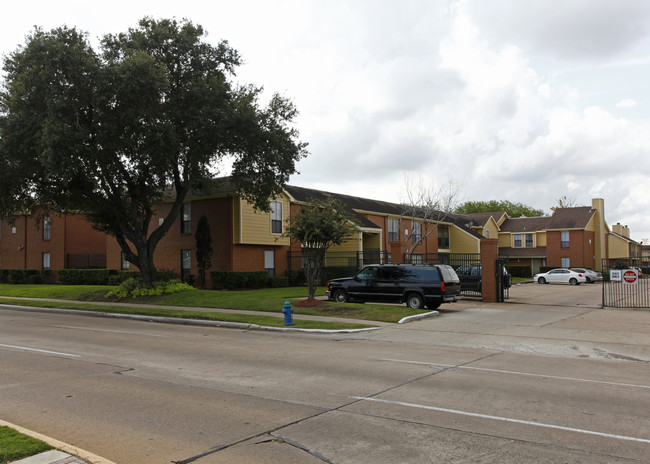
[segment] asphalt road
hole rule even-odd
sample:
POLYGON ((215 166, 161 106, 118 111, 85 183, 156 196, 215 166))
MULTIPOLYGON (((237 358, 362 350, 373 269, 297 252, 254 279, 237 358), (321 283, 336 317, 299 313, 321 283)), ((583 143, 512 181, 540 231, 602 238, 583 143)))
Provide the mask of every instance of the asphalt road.
POLYGON ((650 462, 650 311, 616 311, 599 309, 598 286, 577 287, 528 285, 511 289, 511 303, 495 305, 467 301, 434 318, 362 334, 321 335, 191 327, 0 309, 0 418, 99 454, 119 464, 188 463, 497 463, 632 463, 650 462))

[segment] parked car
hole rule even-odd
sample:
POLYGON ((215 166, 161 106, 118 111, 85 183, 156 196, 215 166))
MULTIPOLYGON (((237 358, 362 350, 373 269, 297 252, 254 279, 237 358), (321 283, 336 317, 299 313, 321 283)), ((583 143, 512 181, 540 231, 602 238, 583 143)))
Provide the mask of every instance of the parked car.
MULTIPOLYGON (((455 270, 460 279, 461 283, 461 287, 463 291, 472 291, 481 292, 482 288, 482 271, 481 264, 477 263, 461 266, 455 270)), ((512 277, 504 266, 504 272, 502 279, 503 288, 510 288, 512 285, 512 277)))
POLYGON ((587 283, 594 283, 597 281, 602 281, 603 277, 601 273, 594 271, 590 269, 582 268, 571 268, 570 270, 584 275, 587 283))
POLYGON ((572 285, 577 285, 586 282, 586 278, 583 274, 562 268, 554 269, 545 273, 536 274, 533 278, 534 281, 540 284, 553 283, 568 283, 572 285))
POLYGON ((409 308, 420 309, 426 306, 431 309, 437 309, 442 303, 458 301, 461 289, 460 280, 452 267, 447 265, 424 266, 391 264, 389 265, 369 265, 360 270, 354 277, 333 279, 328 282, 326 293, 329 299, 339 302, 351 301, 358 302, 372 301, 392 303, 405 303, 409 308))

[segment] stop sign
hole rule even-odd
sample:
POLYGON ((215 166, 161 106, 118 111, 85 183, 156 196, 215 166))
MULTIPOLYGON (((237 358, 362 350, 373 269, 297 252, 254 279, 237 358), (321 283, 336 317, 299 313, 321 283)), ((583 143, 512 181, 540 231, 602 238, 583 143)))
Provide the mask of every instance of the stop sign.
POLYGON ((638 279, 638 276, 635 270, 625 270, 623 273, 623 279, 624 283, 631 284, 636 284, 638 279))

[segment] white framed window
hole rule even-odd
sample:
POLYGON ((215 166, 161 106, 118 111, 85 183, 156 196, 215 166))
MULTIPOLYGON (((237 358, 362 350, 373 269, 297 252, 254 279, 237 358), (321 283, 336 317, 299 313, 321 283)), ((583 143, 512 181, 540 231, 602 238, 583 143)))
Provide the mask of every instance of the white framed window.
POLYGON ((44 252, 42 255, 42 269, 45 270, 50 270, 51 262, 50 257, 50 253, 48 252, 44 252))
POLYGON ((281 201, 271 201, 271 234, 281 234, 282 232, 283 205, 281 201))
POLYGON ((534 239, 533 234, 525 234, 525 247, 530 248, 534 247, 534 239))
POLYGON ((570 235, 569 231, 561 231, 561 248, 566 249, 570 248, 570 235))
POLYGON ((522 247, 522 234, 514 234, 514 247, 522 247))
POLYGON ((265 270, 268 274, 270 276, 274 276, 275 274, 275 251, 273 250, 265 250, 264 252, 264 256, 265 270))
POLYGON ((489 229, 485 229, 484 232, 484 237, 486 238, 490 238, 490 231, 489 229))
POLYGON ((450 249, 450 235, 449 226, 438 226, 438 247, 441 249, 450 249))
POLYGON ((570 258, 568 257, 562 257, 561 260, 561 267, 564 268, 570 268, 570 258))
POLYGON ((187 279, 191 272, 191 250, 181 250, 181 277, 184 282, 187 279))
POLYGON ((45 217, 43 220, 43 240, 48 241, 50 240, 51 236, 51 221, 49 217, 45 217))
POLYGON ((422 223, 420 222, 414 222, 412 227, 413 231, 412 236, 414 245, 415 244, 416 244, 422 240, 422 223))
POLYGON ((181 234, 191 234, 192 229, 191 222, 191 203, 184 203, 182 208, 181 229, 181 234))
POLYGON ((128 270, 130 266, 130 262, 126 259, 126 254, 123 252, 121 252, 121 270, 128 270))
POLYGON ((422 264, 423 262, 423 258, 421 254, 412 254, 411 257, 411 263, 414 264, 422 264))
POLYGON ((395 241, 399 241, 399 220, 397 219, 389 218, 388 221, 388 241, 391 242, 395 241))

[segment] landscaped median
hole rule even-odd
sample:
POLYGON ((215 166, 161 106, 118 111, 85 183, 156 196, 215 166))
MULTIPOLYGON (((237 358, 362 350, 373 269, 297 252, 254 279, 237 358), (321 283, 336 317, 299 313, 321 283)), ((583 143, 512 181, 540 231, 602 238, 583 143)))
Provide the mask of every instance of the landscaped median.
MULTIPOLYGON (((328 330, 350 330, 374 327, 373 322, 396 323, 403 318, 426 312, 409 309, 404 306, 340 303, 320 300, 306 301, 306 287, 295 287, 240 291, 189 290, 174 294, 151 297, 128 298, 117 301, 107 299, 106 294, 116 287, 104 286, 41 285, 20 285, 0 284, 0 304, 61 309, 68 309, 106 313, 123 314, 231 322, 270 327, 284 327, 284 320, 282 312, 284 302, 288 300, 292 303, 294 328, 328 330), (301 315, 323 317, 318 320, 301 319, 301 315), (247 311, 263 312, 268 314, 251 314, 247 311), (220 313, 219 309, 236 310, 220 313), (348 323, 339 319, 356 320, 348 323), (367 325, 358 321, 368 321, 367 325)), ((324 289, 319 289, 317 295, 324 296, 324 289)))

